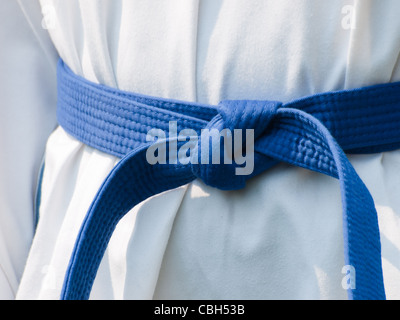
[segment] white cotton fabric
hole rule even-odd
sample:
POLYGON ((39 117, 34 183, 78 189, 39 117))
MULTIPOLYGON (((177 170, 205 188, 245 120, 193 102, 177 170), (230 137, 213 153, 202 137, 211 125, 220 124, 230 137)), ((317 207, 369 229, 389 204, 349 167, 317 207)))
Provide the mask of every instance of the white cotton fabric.
MULTIPOLYGON (((338 0, 330 1, 308 0, 211 0, 127 1, 41 0, 41 5, 51 26, 48 31, 59 54, 74 72, 92 81, 134 92, 161 97, 216 104, 223 99, 258 99, 286 101, 321 92, 352 88, 400 80, 399 54, 400 50, 400 2, 396 0, 338 0), (354 10, 353 25, 349 16, 350 9, 354 10)), ((198 181, 153 197, 131 210, 117 226, 99 270, 91 295, 91 299, 346 299, 347 294, 342 285, 344 261, 343 253, 341 200, 338 181, 323 175, 282 164, 251 180, 244 190, 227 192, 211 188, 198 181)), ((39 221, 17 295, 17 299, 58 299, 71 252, 83 218, 97 190, 118 159, 84 145, 57 127, 47 141, 39 221)), ((381 234, 384 275, 387 298, 400 299, 400 150, 382 154, 351 156, 350 160, 373 195, 378 211, 381 234)))
POLYGON ((17 1, 0 1, 0 19, 1 23, 0 32, 0 299, 13 299, 16 295, 34 233, 34 202, 38 171, 44 153, 46 141, 49 135, 56 127, 55 108, 56 98, 56 88, 54 80, 57 55, 46 31, 40 27, 41 16, 40 7, 34 2, 27 3, 26 7, 22 9, 17 1), (29 8, 29 14, 24 10, 29 8))

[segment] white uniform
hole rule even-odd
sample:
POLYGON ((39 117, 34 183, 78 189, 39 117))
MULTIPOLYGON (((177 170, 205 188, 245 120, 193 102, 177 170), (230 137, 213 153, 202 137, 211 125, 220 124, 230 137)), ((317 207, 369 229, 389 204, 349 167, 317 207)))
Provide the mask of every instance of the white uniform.
POLYGON ((0 1, 0 151, 0 299, 13 299, 16 295, 34 233, 34 216, 33 212, 37 175, 45 147, 46 140, 56 126, 55 111, 56 96, 55 75, 55 64, 57 60, 57 54, 46 31, 41 26, 41 12, 37 2, 33 1, 24 1, 26 11, 22 11, 18 1, 0 1))
MULTIPOLYGON (((1 205, 8 202, 21 207, 17 215, 7 208, 2 214, 19 232, 11 232, 2 222, 0 256, 4 281, 10 281, 12 289, 8 295, 23 299, 58 299, 71 252, 83 218, 100 185, 118 159, 84 145, 58 127, 47 140, 38 224, 21 281, 18 285, 32 234, 32 185, 41 158, 43 138, 53 126, 55 105, 54 69, 55 63, 50 42, 43 36, 43 26, 47 27, 57 52, 73 71, 92 81, 147 95, 216 104, 223 99, 255 99, 287 101, 316 93, 400 81, 400 25, 398 0, 336 0, 332 1, 294 0, 180 0, 72 1, 42 0, 43 20, 34 15, 32 1, 19 1, 33 31, 28 39, 48 53, 33 60, 34 52, 16 54, 20 48, 15 48, 8 54, 15 65, 6 65, 14 77, 30 68, 40 71, 40 80, 50 84, 38 86, 38 81, 31 81, 25 101, 42 123, 31 138, 32 119, 6 99, 1 112, 16 112, 15 117, 8 120, 10 138, 0 141, 1 149, 11 153, 14 144, 22 148, 21 155, 11 154, 11 160, 0 167, 2 177, 8 174, 5 168, 14 168, 21 177, 22 188, 10 189, 7 180, 1 180, 1 205), (15 263, 6 253, 11 251, 19 256, 15 263), (38 140, 36 145, 26 142, 34 137, 38 140), (28 166, 29 170, 22 172, 18 165, 28 166)), ((226 192, 207 187, 200 181, 156 196, 135 207, 118 225, 100 267, 91 295, 95 299, 344 299, 348 296, 342 285, 343 273, 342 209, 338 181, 323 175, 283 164, 251 180, 245 190, 226 192)), ((378 211, 381 234, 383 267, 387 297, 400 299, 400 150, 382 154, 351 156, 350 160, 372 194, 378 211)), ((21 83, 10 84, 0 75, 2 82, 14 88, 16 98, 21 98, 21 83)))

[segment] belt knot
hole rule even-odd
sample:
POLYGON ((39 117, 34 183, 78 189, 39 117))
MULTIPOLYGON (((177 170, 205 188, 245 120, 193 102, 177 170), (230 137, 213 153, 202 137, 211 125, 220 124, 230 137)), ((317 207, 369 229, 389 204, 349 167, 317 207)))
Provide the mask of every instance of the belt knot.
POLYGON ((194 152, 191 158, 192 170, 195 176, 201 179, 206 184, 224 190, 237 190, 245 187, 245 183, 253 171, 254 167, 254 144, 256 139, 264 133, 282 103, 274 101, 240 100, 225 100, 220 102, 217 108, 218 113, 201 132, 201 134, 194 152))

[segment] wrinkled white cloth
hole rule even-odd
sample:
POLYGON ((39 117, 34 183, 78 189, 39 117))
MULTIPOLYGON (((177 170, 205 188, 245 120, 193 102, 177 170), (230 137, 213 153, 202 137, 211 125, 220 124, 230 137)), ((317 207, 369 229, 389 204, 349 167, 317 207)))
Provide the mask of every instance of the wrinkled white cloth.
MULTIPOLYGON (((331 1, 305 0, 223 0, 116 1, 40 0, 45 20, 35 20, 41 25, 45 22, 57 52, 75 72, 92 81, 143 94, 214 104, 223 99, 261 99, 286 101, 320 92, 352 88, 400 80, 399 54, 400 50, 400 2, 396 0, 337 0, 331 1)), ((100 267, 91 295, 92 299, 343 299, 348 296, 342 285, 343 251, 341 202, 338 182, 330 177, 283 164, 251 180, 244 190, 225 192, 207 187, 201 181, 155 196, 134 208, 118 225, 100 267)), ((84 145, 57 127, 47 141, 38 224, 17 295, 17 299, 58 299, 71 252, 83 218, 97 190, 118 159, 84 145)), ((374 197, 379 217, 385 285, 388 298, 400 298, 400 150, 382 154, 351 156, 350 160, 374 197)), ((50 86, 45 91, 52 96, 54 87, 50 86)), ((54 82, 53 70, 48 77, 54 82)))
POLYGON ((38 171, 42 159, 46 141, 49 135, 56 128, 55 107, 56 100, 55 71, 55 65, 58 55, 51 42, 47 32, 39 25, 42 18, 40 8, 34 1, 26 2, 27 6, 22 9, 17 1, 0 1, 0 147, 0 299, 13 299, 16 295, 34 233, 34 202, 38 171), (24 11, 29 8, 29 12, 24 11))

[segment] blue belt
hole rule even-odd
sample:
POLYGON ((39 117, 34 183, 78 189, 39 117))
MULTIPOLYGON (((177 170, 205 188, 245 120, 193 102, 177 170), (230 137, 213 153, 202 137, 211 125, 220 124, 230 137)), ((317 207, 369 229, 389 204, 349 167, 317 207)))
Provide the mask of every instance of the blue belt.
MULTIPOLYGON (((122 158, 104 181, 89 209, 81 227, 67 270, 61 295, 61 299, 88 299, 100 263, 110 238, 119 220, 135 205, 156 194, 181 186, 199 178, 208 185, 225 190, 244 188, 246 180, 282 162, 309 169, 339 179, 342 199, 344 248, 345 264, 353 267, 356 272, 356 287, 348 289, 348 299, 385 299, 385 295, 382 270, 380 236, 377 215, 372 197, 344 153, 374 153, 400 149, 400 83, 378 85, 354 90, 332 92, 310 96, 284 104, 273 101, 232 100, 222 101, 216 106, 162 99, 135 94, 92 83, 76 75, 60 60, 58 67, 58 121, 65 131, 84 143, 97 149, 122 158), (222 164, 183 163, 151 164, 146 160, 146 152, 151 143, 146 141, 146 133, 153 128, 168 131, 170 121, 175 121, 178 131, 189 128, 201 135, 201 129, 254 129, 254 172, 248 176, 235 174, 236 163, 222 164)), ((181 145, 185 143, 170 136, 166 142, 181 145)))

